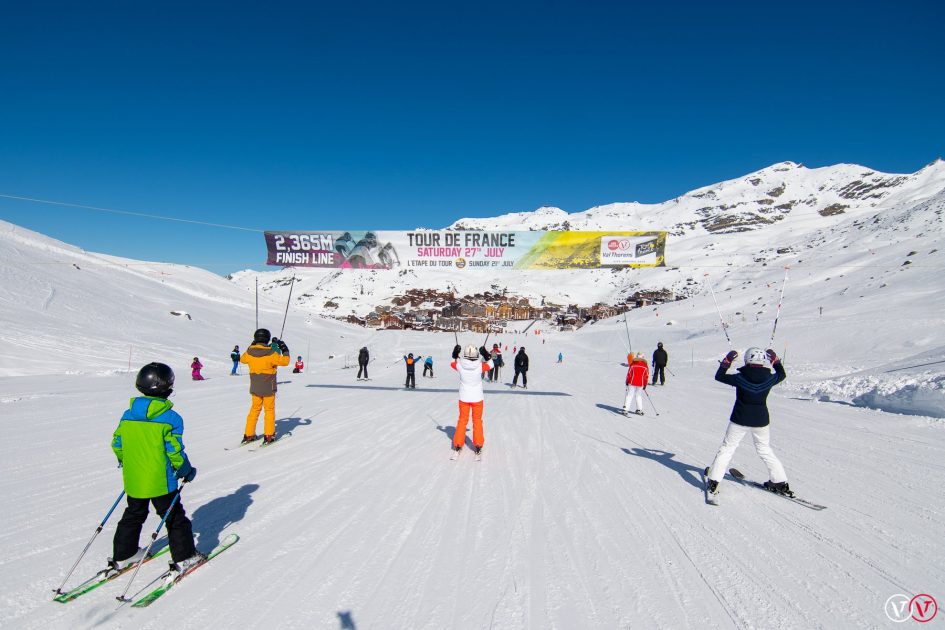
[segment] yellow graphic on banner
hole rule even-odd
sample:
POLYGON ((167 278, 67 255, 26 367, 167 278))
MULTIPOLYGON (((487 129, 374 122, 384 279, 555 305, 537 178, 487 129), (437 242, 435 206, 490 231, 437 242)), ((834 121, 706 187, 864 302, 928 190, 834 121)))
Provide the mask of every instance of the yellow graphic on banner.
POLYGON ((515 269, 560 269, 614 267, 626 267, 635 268, 664 266, 666 232, 623 231, 619 232, 587 231, 545 232, 527 254, 516 262, 515 269))

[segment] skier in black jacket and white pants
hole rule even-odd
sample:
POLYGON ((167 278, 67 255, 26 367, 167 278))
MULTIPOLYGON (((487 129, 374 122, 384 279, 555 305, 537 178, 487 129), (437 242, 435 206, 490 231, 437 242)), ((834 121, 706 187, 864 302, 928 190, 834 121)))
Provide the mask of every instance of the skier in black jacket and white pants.
POLYGON ((715 495, 718 491, 718 482, 722 480, 731 459, 740 442, 746 433, 751 433, 757 453, 768 469, 770 479, 763 485, 769 490, 780 493, 790 493, 785 470, 769 445, 769 412, 766 405, 766 399, 770 389, 786 378, 786 372, 774 350, 763 351, 753 347, 746 350, 745 365, 738 369, 739 374, 726 374, 732 362, 738 355, 737 351, 731 350, 721 362, 715 376, 715 380, 734 386, 736 390, 736 399, 723 443, 707 473, 709 494, 715 495), (774 369, 774 373, 765 365, 769 361, 774 369))

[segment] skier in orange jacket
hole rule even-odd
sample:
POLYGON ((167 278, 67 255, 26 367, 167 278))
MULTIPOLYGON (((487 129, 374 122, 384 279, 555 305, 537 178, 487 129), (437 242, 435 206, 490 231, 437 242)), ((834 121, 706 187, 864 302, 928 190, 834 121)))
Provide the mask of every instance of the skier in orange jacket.
POLYGON ((270 331, 261 328, 255 331, 253 344, 241 355, 240 362, 249 366, 250 376, 251 407, 248 414, 242 443, 251 442, 259 438, 255 433, 260 411, 265 409, 264 430, 263 440, 267 443, 275 442, 275 396, 277 388, 277 367, 289 365, 290 353, 284 341, 271 338, 270 331), (270 345, 271 341, 279 346, 281 353, 274 351, 270 345))

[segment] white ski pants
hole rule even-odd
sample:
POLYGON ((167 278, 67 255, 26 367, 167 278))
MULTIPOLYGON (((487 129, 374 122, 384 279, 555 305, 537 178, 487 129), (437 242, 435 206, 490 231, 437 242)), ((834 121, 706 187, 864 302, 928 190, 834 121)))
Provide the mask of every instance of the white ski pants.
POLYGON ((632 399, 635 398, 636 406, 635 411, 642 411, 643 407, 642 396, 643 388, 639 386, 628 386, 627 389, 625 401, 623 407, 624 411, 630 411, 629 407, 632 399))
POLYGON ((769 442, 769 426, 761 427, 748 427, 730 422, 722 444, 710 468, 708 478, 717 481, 721 481, 727 471, 731 459, 744 436, 748 433, 752 434, 755 450, 767 467, 770 481, 777 483, 788 481, 782 464, 773 451, 769 442))

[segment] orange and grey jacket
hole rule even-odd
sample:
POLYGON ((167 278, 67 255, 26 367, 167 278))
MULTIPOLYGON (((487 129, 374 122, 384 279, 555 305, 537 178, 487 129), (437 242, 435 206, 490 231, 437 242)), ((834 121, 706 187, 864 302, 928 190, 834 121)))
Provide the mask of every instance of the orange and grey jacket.
POLYGON ((273 350, 269 345, 257 344, 253 343, 240 357, 240 362, 249 366, 250 375, 250 393, 257 396, 264 397, 272 396, 276 394, 277 367, 289 365, 290 357, 281 355, 273 350))

